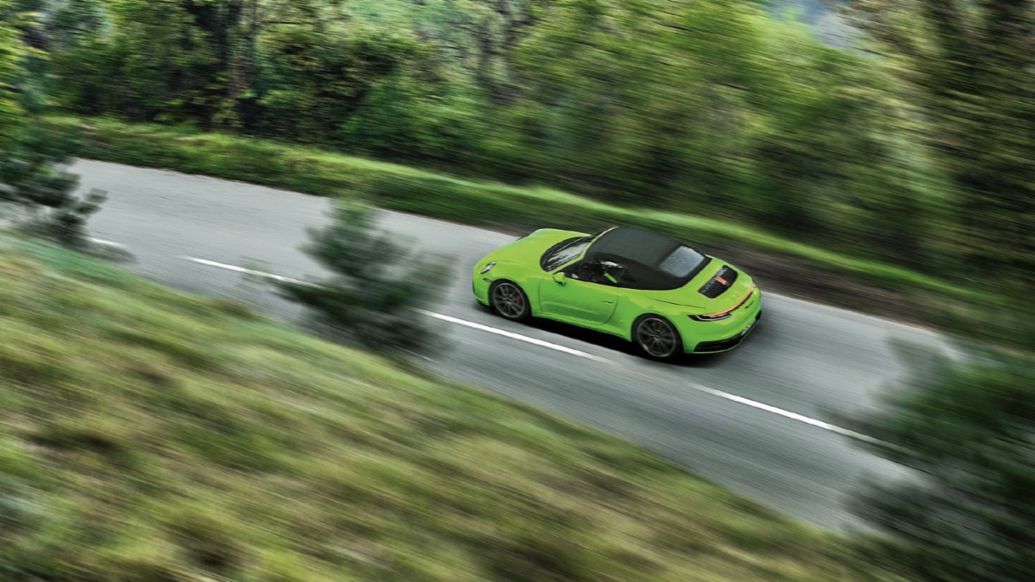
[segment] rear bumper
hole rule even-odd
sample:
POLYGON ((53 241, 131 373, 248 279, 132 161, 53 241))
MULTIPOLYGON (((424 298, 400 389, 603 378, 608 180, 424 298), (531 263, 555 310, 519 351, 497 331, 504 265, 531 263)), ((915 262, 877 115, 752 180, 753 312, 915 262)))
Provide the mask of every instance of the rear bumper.
POLYGON ((730 350, 736 347, 753 331, 760 321, 761 315, 761 310, 756 315, 754 321, 745 329, 734 336, 719 340, 704 341, 697 343, 692 352, 701 354, 722 352, 730 350))
POLYGON ((738 346, 754 329, 760 319, 762 308, 761 290, 757 292, 739 308, 734 311, 732 316, 726 320, 711 322, 704 322, 694 321, 689 318, 682 319, 676 324, 683 339, 685 353, 715 353, 730 350, 738 346))

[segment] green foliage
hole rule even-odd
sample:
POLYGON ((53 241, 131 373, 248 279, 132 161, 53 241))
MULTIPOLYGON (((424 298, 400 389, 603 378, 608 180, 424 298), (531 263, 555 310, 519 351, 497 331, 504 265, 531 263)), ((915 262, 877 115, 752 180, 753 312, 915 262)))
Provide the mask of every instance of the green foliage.
POLYGON ((676 5, 663 12, 651 2, 560 2, 519 47, 518 68, 529 89, 521 96, 528 110, 515 125, 518 134, 502 133, 501 155, 524 158, 534 151, 532 161, 576 189, 707 215, 734 216, 815 240, 844 237, 906 264, 918 264, 923 256, 923 230, 917 227, 927 216, 924 190, 906 174, 924 171, 899 151, 893 125, 885 120, 896 115, 879 97, 883 82, 863 56, 821 45, 795 25, 779 22, 741 2, 727 0, 676 5), (874 221, 892 221, 902 228, 875 229, 874 221))
POLYGON ((547 184, 602 199, 748 222, 815 242, 833 238, 904 265, 940 274, 948 271, 947 246, 940 243, 932 165, 911 146, 902 111, 885 95, 896 90, 871 58, 823 45, 797 24, 774 19, 757 1, 678 2, 587 0, 304 0, 113 1, 76 0, 64 3, 49 19, 45 32, 55 38, 53 74, 64 103, 76 112, 114 114, 147 121, 183 121, 449 168, 462 173, 547 184))
POLYGON ((1035 0, 993 0, 982 2, 963 0, 860 0, 850 3, 857 24, 870 33, 872 47, 909 86, 909 106, 930 122, 912 128, 926 142, 951 184, 955 216, 952 240, 957 254, 965 260, 967 270, 1015 282, 1015 292, 1022 293, 1035 282, 1035 114, 1035 52, 1031 43, 1035 35, 1035 0))
POLYGON ((828 46, 802 25, 767 11, 772 1, 659 2, 654 0, 170 0, 70 0, 56 4, 37 33, 47 41, 56 95, 72 111, 228 129, 447 168, 460 173, 551 185, 601 199, 745 222, 852 253, 874 256, 934 275, 970 282, 974 272, 1010 272, 1015 296, 1031 281, 1035 152, 1035 98, 1030 41, 1035 32, 1032 0, 1003 0, 979 6, 971 2, 864 0, 848 3, 856 24, 870 35, 858 39, 879 55, 828 46))
MULTIPOLYGON (((1013 313, 1000 298, 1030 313, 1025 293, 1032 282, 1032 183, 1035 140, 1031 0, 1003 0, 979 9, 974 2, 868 0, 850 3, 876 54, 824 45, 807 27, 768 11, 774 3, 751 0, 664 2, 657 0, 169 0, 70 0, 55 4, 37 33, 49 42, 51 81, 63 105, 74 111, 229 130, 433 167, 453 174, 533 185, 532 192, 570 191, 600 202, 655 210, 611 212, 594 205, 547 204, 527 210, 464 181, 385 176, 365 168, 337 177, 325 155, 277 157, 283 150, 264 142, 233 155, 215 147, 210 161, 176 143, 143 144, 112 159, 253 180, 321 194, 370 191, 382 204, 454 218, 529 226, 560 208, 570 228, 616 220, 654 226, 704 245, 729 242, 798 257, 823 268, 789 276, 826 291, 829 271, 848 272, 889 287, 900 313, 946 324, 945 311, 963 311, 936 298, 900 298, 902 289, 920 280, 925 289, 954 285, 986 293, 945 293, 979 299, 961 327, 987 335, 979 310, 1013 313)), ((997 325, 991 335, 1016 340, 997 325)), ((141 136, 119 138, 124 148, 141 136)))
POLYGON ((1035 367, 1031 361, 983 355, 978 363, 941 363, 918 370, 910 391, 894 398, 894 408, 864 421, 861 428, 888 444, 874 448, 881 454, 920 472, 917 479, 906 483, 873 485, 859 502, 860 514, 901 543, 888 548, 887 559, 906 567, 909 578, 937 580, 1028 580, 1035 565, 1035 498, 1030 494, 1035 486, 1035 367))
POLYGON ((288 282, 280 283, 280 287, 285 296, 314 310, 319 326, 330 331, 335 337, 340 336, 379 352, 403 354, 429 350, 434 337, 419 310, 432 302, 444 281, 446 269, 424 257, 408 255, 400 243, 397 236, 377 232, 372 209, 353 203, 338 206, 333 224, 323 229, 311 232, 311 242, 305 249, 308 254, 334 274, 333 278, 313 284, 288 282))
POLYGON ((23 114, 16 87, 19 80, 24 50, 19 38, 18 30, 13 25, 15 13, 9 0, 0 0, 0 152, 8 151, 13 145, 23 114))
POLYGON ((322 143, 334 143, 338 138, 340 125, 348 121, 378 81, 390 76, 411 58, 416 49, 407 38, 381 30, 350 30, 348 34, 334 29, 289 26, 273 28, 262 40, 264 52, 269 62, 266 79, 273 88, 260 100, 264 108, 264 129, 273 134, 322 143))
POLYGON ((454 167, 463 167, 482 154, 480 148, 485 120, 477 117, 477 89, 468 85, 459 85, 447 88, 440 94, 432 94, 427 90, 428 79, 411 71, 403 70, 371 88, 354 115, 342 125, 339 141, 347 149, 374 156, 454 167))
POLYGON ((369 353, 343 348, 265 321, 231 304, 177 294, 96 261, 47 245, 0 235, 0 447, 0 578, 7 580, 345 580, 427 581, 550 580, 609 582, 683 582, 695 580, 859 580, 881 574, 858 559, 846 539, 795 524, 626 443, 474 390, 408 374, 369 353))
POLYGON ((34 25, 30 15, 15 13, 11 4, 4 2, 0 4, 0 204, 7 215, 13 210, 17 215, 3 217, 18 222, 26 228, 67 246, 81 248, 86 247, 85 223, 89 216, 98 210, 104 198, 103 193, 95 191, 82 198, 74 194, 79 179, 62 168, 70 162, 75 143, 65 135, 40 124, 35 114, 40 106, 38 88, 31 79, 38 60, 33 51, 27 47, 16 24, 26 29, 34 25))

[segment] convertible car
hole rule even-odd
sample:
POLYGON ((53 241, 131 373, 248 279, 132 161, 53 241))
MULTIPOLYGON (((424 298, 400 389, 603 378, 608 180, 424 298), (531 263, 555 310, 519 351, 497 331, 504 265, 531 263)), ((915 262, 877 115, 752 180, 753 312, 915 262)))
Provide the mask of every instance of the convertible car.
POLYGON ((753 330, 761 315, 761 292, 749 276, 725 261, 704 254, 668 236, 635 228, 616 227, 595 235, 543 228, 492 252, 474 265, 472 289, 477 300, 508 320, 542 317, 618 336, 635 343, 645 355, 657 359, 672 359, 684 353, 711 353, 733 349, 753 330))

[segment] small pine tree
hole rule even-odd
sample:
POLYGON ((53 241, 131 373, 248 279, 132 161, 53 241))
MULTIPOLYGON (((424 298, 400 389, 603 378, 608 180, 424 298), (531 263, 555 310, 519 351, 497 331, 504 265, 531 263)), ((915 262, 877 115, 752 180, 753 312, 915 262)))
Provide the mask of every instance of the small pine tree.
POLYGON ((431 346, 433 336, 420 309, 427 306, 436 296, 444 281, 446 270, 440 262, 428 262, 407 252, 394 236, 378 231, 375 225, 375 213, 370 208, 356 204, 343 204, 336 209, 333 223, 323 229, 310 231, 311 242, 303 249, 313 258, 333 273, 332 277, 315 284, 286 282, 278 284, 284 296, 313 310, 317 326, 336 339, 342 339, 381 352, 395 355, 427 351, 431 346))
POLYGON ((83 248, 88 246, 85 224, 89 216, 98 210, 105 197, 103 192, 95 190, 81 198, 75 194, 79 179, 65 169, 71 161, 75 145, 73 140, 48 130, 38 122, 38 115, 45 102, 32 78, 37 77, 29 64, 39 60, 35 53, 24 45, 17 26, 30 27, 32 22, 29 16, 15 12, 10 2, 0 0, 0 208, 16 210, 13 221, 30 231, 70 247, 83 248))
POLYGON ((81 197, 75 194, 79 177, 65 170, 70 160, 71 142, 66 138, 33 127, 23 132, 14 148, 0 160, 0 202, 4 202, 20 211, 15 219, 19 226, 25 230, 71 248, 85 249, 90 246, 86 228, 87 219, 99 210, 106 197, 105 192, 94 189, 81 197))

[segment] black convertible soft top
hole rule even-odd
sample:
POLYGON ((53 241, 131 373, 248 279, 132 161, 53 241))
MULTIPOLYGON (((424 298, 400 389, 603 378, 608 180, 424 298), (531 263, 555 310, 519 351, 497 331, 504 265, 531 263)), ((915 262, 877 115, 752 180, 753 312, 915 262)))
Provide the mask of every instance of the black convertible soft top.
POLYGON ((585 257, 590 260, 613 261, 626 267, 626 286, 643 289, 672 289, 682 287, 711 261, 708 257, 677 240, 658 233, 631 227, 617 227, 602 234, 592 243, 585 257), (677 276, 666 263, 675 256, 686 270, 677 276))
POLYGON ((681 242, 661 234, 632 227, 618 227, 607 231, 597 238, 588 250, 587 257, 595 259, 603 259, 620 258, 637 262, 652 268, 657 268, 666 257, 679 247, 684 246, 681 242))

